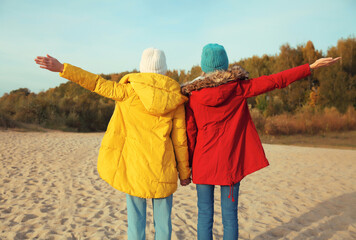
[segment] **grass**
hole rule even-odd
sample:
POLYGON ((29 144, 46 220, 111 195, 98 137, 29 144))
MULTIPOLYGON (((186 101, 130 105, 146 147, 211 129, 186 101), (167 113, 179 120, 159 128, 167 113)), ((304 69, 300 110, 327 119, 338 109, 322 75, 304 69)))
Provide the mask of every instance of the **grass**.
POLYGON ((321 135, 330 132, 339 132, 352 131, 356 130, 356 111, 353 107, 349 107, 347 111, 343 114, 337 111, 337 109, 333 107, 324 109, 319 111, 309 107, 306 107, 301 109, 293 115, 288 113, 283 113, 279 115, 264 117, 263 114, 256 109, 251 109, 251 115, 257 129, 262 133, 275 136, 282 135, 290 135, 305 134, 314 135, 316 134, 321 135))
POLYGON ((280 135, 274 136, 270 135, 260 134, 261 141, 264 143, 269 144, 293 145, 298 146, 319 147, 328 148, 351 149, 356 150, 356 131, 348 131, 344 132, 329 132, 321 134, 313 135, 300 134, 294 135, 280 135))
POLYGON ((298 111, 293 115, 286 113, 274 116, 264 117, 262 113, 256 109, 251 109, 251 115, 263 143, 293 145, 317 147, 326 147, 350 149, 356 149, 356 111, 353 107, 349 107, 347 111, 343 114, 339 113, 335 107, 318 110, 306 106, 298 111))
POLYGON ((38 125, 34 124, 30 124, 18 122, 16 122, 16 125, 12 127, 7 127, 9 126, 3 127, 5 126, 0 126, 0 130, 4 130, 20 132, 45 132, 54 131, 51 129, 44 128, 38 125))

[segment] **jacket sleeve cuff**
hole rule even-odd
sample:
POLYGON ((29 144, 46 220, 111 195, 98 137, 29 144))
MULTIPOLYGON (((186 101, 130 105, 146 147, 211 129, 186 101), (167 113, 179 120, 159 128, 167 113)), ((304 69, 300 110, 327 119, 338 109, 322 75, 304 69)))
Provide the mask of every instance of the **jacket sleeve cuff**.
POLYGON ((184 175, 183 173, 182 175, 180 171, 179 175, 179 179, 181 180, 184 180, 190 178, 191 174, 191 170, 189 168, 186 173, 185 171, 184 175))
POLYGON ((62 64, 64 65, 63 71, 59 73, 59 76, 65 78, 66 78, 67 74, 66 74, 68 71, 68 66, 70 66, 70 64, 66 63, 62 64))

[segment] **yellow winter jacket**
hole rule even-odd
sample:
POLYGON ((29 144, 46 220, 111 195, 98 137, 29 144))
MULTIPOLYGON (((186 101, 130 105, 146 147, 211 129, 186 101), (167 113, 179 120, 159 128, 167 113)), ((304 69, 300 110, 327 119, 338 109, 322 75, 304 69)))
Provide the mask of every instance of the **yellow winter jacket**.
POLYGON ((112 99, 116 102, 114 111, 102 141, 98 159, 98 171, 101 178, 120 191, 142 198, 164 198, 175 192, 177 188, 178 172, 181 180, 189 178, 190 172, 187 147, 184 102, 188 99, 180 93, 180 86, 175 80, 163 75, 152 73, 135 73, 124 76, 119 83, 106 80, 101 77, 69 64, 64 64, 64 69, 60 76, 72 81, 91 91, 112 99))

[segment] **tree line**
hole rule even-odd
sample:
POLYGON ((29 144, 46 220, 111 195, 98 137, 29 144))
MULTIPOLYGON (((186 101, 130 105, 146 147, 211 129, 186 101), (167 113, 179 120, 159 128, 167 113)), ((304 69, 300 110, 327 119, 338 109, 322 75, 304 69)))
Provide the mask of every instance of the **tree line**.
MULTIPOLYGON (((234 65, 240 65, 250 73, 250 78, 272 74, 307 63, 311 63, 322 57, 342 57, 341 62, 329 67, 315 70, 313 74, 307 78, 292 84, 286 88, 276 90, 247 100, 249 105, 260 117, 269 118, 284 114, 295 115, 308 108, 308 112, 321 112, 325 109, 334 108, 340 114, 345 114, 355 110, 356 106, 356 38, 350 37, 338 41, 336 46, 329 48, 326 54, 316 50, 311 40, 294 48, 287 44, 281 45, 279 54, 273 55, 254 56, 230 64, 230 68, 234 65)), ((39 125, 46 128, 84 132, 105 130, 114 108, 114 102, 89 91, 71 82, 67 82, 59 86, 37 94, 32 92, 25 88, 21 88, 5 94, 0 98, 0 126, 7 127, 16 126, 19 122, 39 125)), ((201 67, 193 66, 190 71, 180 70, 168 70, 167 75, 180 83, 192 80, 201 74, 201 67)), ((101 74, 101 76, 109 80, 118 81, 126 74, 131 72, 122 72, 113 74, 101 74)))

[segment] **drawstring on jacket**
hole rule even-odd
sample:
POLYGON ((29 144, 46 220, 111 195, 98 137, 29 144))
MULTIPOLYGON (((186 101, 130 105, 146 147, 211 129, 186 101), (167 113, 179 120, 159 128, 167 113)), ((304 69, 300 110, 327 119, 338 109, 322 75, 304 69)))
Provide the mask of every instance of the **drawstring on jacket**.
POLYGON ((232 197, 230 198, 232 198, 232 202, 234 202, 235 201, 233 195, 233 190, 234 184, 231 184, 230 186, 230 190, 228 198, 232 197))

